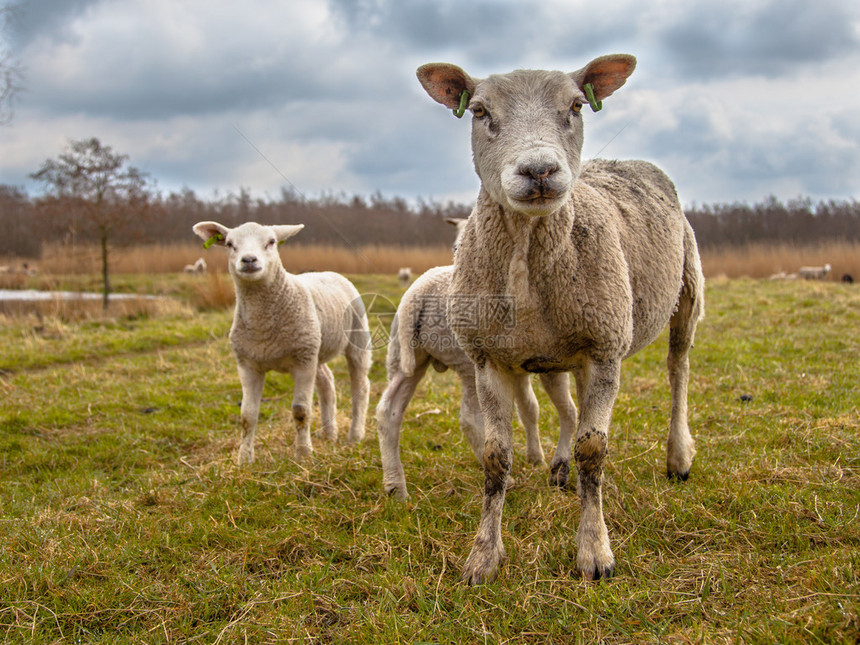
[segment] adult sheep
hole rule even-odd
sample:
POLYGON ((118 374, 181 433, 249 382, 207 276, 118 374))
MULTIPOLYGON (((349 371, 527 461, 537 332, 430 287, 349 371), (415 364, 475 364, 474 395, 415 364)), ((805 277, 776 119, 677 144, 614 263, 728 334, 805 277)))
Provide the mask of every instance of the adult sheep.
POLYGON ((240 464, 253 462, 255 432, 266 373, 271 370, 291 373, 294 383, 292 414, 296 429, 295 454, 300 459, 309 457, 313 451, 310 430, 315 383, 319 400, 323 435, 333 441, 337 435, 335 412, 336 395, 334 378, 326 363, 340 355, 345 355, 351 382, 352 416, 348 440, 355 443, 363 438, 369 397, 368 373, 371 365, 370 335, 365 310, 356 288, 344 277, 332 271, 293 275, 284 270, 278 250, 278 244, 300 232, 304 225, 263 226, 252 221, 232 229, 215 222, 199 222, 192 228, 200 238, 227 248, 229 271, 235 284, 236 302, 230 338, 243 391, 241 413, 242 436, 237 458, 240 464))
POLYGON ((822 266, 803 266, 798 269, 798 274, 802 279, 809 280, 824 280, 830 272, 831 268, 830 264, 826 264, 822 266))
MULTIPOLYGON (((581 513, 577 534, 577 566, 587 580, 610 576, 615 564, 602 511, 602 483, 611 414, 619 386, 621 361, 651 343, 670 324, 668 363, 672 402, 666 469, 670 478, 687 479, 695 449, 687 424, 688 351, 703 310, 703 279, 693 230, 684 217, 674 185, 657 167, 643 161, 581 161, 584 104, 599 110, 602 101, 622 86, 635 68, 635 57, 609 54, 572 73, 524 70, 477 79, 451 64, 431 63, 418 68, 418 79, 432 98, 453 110, 471 110, 473 160, 481 182, 478 198, 456 252, 448 305, 448 319, 460 343, 475 364, 478 395, 486 429, 484 457, 485 489, 481 520, 462 577, 473 585, 494 579, 505 553, 500 532, 506 480, 511 466, 511 430, 514 384, 519 373, 574 372, 580 411, 573 452, 578 473, 581 513), (508 329, 482 309, 488 300, 502 295, 514 299, 515 325, 508 329), (503 335, 514 342, 489 342, 503 335)), ((567 486, 572 435, 562 433, 551 467, 551 484, 567 486)))

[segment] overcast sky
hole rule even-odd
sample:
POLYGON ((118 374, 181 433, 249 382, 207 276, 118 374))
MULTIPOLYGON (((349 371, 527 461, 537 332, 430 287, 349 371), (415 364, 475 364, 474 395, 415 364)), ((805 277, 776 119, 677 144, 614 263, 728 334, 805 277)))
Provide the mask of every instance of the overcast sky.
POLYGON ((808 196, 815 200, 860 198, 860 3, 855 0, 653 0, 647 4, 636 0, 276 0, 19 0, 17 19, 7 30, 8 47, 24 66, 24 91, 19 94, 12 123, 0 127, 0 183, 24 187, 32 195, 40 189, 27 178, 45 159, 59 155, 70 139, 97 138, 130 157, 130 164, 150 173, 164 193, 189 188, 204 198, 248 188, 254 195, 278 197, 282 187, 292 186, 311 198, 326 192, 472 202, 478 186, 469 148, 469 117, 459 121, 422 91, 414 72, 424 62, 451 61, 477 77, 519 68, 578 69, 595 56, 618 52, 635 54, 639 65, 625 87, 604 102, 603 112, 583 111, 586 123, 584 157, 645 158, 663 167, 675 181, 684 204, 747 201, 808 196))

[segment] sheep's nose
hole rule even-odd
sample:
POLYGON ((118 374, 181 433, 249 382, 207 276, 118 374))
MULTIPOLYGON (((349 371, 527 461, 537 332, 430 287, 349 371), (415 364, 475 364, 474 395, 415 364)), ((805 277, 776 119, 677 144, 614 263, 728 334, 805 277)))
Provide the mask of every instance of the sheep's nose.
POLYGON ((241 258, 241 263, 245 265, 251 264, 255 264, 257 262, 257 258, 255 256, 251 255, 246 255, 241 258))
POLYGON ((520 174, 532 177, 536 181, 541 182, 547 179, 551 175, 558 171, 558 165, 554 164, 533 164, 520 169, 520 174))

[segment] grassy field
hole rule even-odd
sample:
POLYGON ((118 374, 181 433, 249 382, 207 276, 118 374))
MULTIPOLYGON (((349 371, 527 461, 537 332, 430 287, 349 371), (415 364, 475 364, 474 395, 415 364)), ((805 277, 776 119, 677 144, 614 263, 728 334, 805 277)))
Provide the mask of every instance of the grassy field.
MULTIPOLYGON (((664 466, 669 397, 665 368, 666 337, 626 362, 612 426, 604 506, 618 565, 614 578, 595 584, 583 582, 574 571, 579 504, 575 492, 551 490, 546 468, 525 464, 522 431, 515 433, 515 488, 507 496, 503 534, 509 558, 495 584, 470 589, 458 580, 480 514, 482 475, 456 423, 459 388, 451 373, 428 375, 408 413, 401 450, 412 497, 405 503, 384 497, 374 425, 360 446, 333 445, 316 438, 314 463, 306 467, 291 461, 290 377, 269 375, 258 433, 257 462, 247 469, 234 466, 241 392, 226 338, 230 310, 183 307, 106 317, 0 316, 0 636, 5 642, 48 643, 794 643, 857 643, 860 629, 860 289, 842 284, 713 279, 707 284, 708 308, 693 350, 690 410, 699 453, 688 483, 666 482, 664 466)), ((401 293, 392 277, 354 276, 360 291, 397 301, 401 293)), ((550 455, 557 435, 552 408, 539 388, 543 449, 550 455)), ((374 406, 384 386, 383 349, 378 349, 372 375, 374 406)), ((348 409, 345 365, 338 361, 339 414, 348 409)), ((161 290, 193 295, 193 285, 158 283, 161 290)), ((385 321, 385 308, 371 318, 385 321)))

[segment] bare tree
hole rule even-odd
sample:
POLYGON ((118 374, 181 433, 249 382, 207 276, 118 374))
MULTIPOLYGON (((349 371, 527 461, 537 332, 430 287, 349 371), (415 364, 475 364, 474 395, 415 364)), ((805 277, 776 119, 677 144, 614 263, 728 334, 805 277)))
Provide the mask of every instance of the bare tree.
POLYGON ((10 122, 13 114, 12 105, 14 96, 20 88, 20 82, 22 78, 22 71, 19 63, 13 56, 6 42, 5 36, 15 13, 15 5, 5 4, 0 7, 0 126, 10 122))
POLYGON ((67 150, 55 159, 47 159, 36 173, 31 174, 32 178, 48 185, 48 190, 57 197, 69 199, 75 206, 75 216, 69 226, 74 235, 78 228, 86 229, 98 238, 101 249, 103 284, 103 305, 107 309, 110 291, 109 266, 109 243, 114 235, 131 221, 142 216, 148 205, 150 196, 147 183, 148 175, 133 167, 124 167, 129 156, 114 153, 109 146, 103 146, 97 138, 69 142, 67 150))

